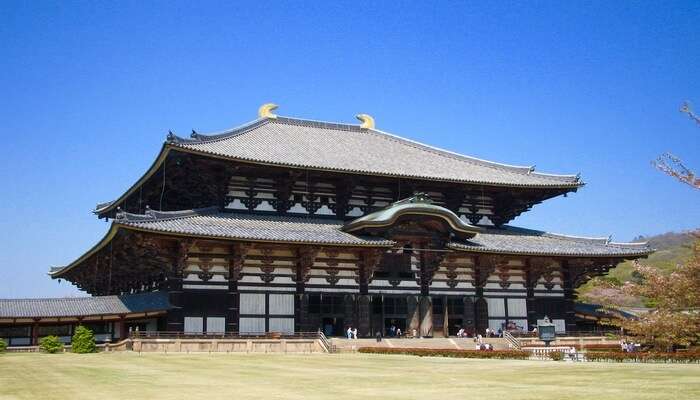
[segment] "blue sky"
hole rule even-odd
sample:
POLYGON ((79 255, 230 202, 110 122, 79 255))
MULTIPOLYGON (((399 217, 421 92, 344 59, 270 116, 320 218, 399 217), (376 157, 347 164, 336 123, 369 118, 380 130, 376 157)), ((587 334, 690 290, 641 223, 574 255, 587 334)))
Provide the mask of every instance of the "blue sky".
POLYGON ((362 112, 374 115, 379 129, 468 155, 513 164, 536 165, 539 172, 580 173, 588 185, 575 194, 547 201, 514 221, 515 225, 577 235, 612 236, 616 240, 700 226, 700 193, 656 172, 649 163, 661 152, 672 151, 700 171, 700 128, 678 111, 681 101, 690 100, 700 112, 700 2, 563 2, 492 3, 432 2, 420 7, 411 2, 320 2, 313 4, 262 2, 4 2, 0 3, 0 119, 2 123, 0 221, 0 297, 65 296, 80 293, 68 284, 50 280, 45 274, 49 267, 71 262, 101 238, 109 225, 90 214, 96 203, 116 198, 146 170, 156 155, 169 129, 181 134, 222 130, 254 119, 260 103, 276 101, 281 115, 354 123, 353 115, 362 112))

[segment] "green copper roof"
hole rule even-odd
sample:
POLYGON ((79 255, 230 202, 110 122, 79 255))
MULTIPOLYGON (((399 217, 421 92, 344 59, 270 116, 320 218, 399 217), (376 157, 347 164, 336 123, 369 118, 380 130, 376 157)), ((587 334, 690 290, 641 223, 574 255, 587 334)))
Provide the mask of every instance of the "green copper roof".
POLYGON ((342 230, 346 232, 354 232, 368 228, 375 228, 389 226, 393 224, 402 216, 408 215, 429 216, 439 218, 445 221, 455 233, 464 238, 471 238, 481 231, 479 227, 471 225, 463 221, 453 212, 446 208, 433 204, 429 197, 423 193, 418 193, 412 197, 398 201, 381 210, 366 215, 351 221, 344 225, 342 230))

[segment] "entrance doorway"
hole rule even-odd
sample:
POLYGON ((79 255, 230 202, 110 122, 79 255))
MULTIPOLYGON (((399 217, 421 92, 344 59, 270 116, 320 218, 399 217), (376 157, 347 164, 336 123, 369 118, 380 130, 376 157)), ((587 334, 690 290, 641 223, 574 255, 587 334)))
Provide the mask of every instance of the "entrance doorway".
POLYGON ((343 318, 323 318, 322 323, 323 331, 325 336, 329 337, 334 336, 345 336, 345 331, 344 322, 343 318))
POLYGON ((402 336, 406 333, 406 318, 385 318, 384 323, 384 327, 386 334, 386 336, 391 337, 397 336, 399 328, 402 336))

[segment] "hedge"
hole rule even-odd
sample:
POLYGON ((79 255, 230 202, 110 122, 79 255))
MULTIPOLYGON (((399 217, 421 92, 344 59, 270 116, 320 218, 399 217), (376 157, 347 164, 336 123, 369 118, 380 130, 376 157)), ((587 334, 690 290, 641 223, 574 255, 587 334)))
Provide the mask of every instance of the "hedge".
POLYGON ((528 359, 531 353, 524 351, 505 350, 489 351, 465 350, 449 349, 436 349, 414 348, 394 348, 372 347, 362 347, 357 350, 361 353, 386 354, 413 355, 423 357, 442 357, 465 358, 496 359, 528 359))
POLYGON ((48 353, 52 353, 63 352, 64 346, 57 336, 47 336, 40 339, 39 344, 40 349, 48 353))
POLYGON ((71 344, 72 352, 77 353, 92 353, 96 351, 95 337, 92 331, 81 325, 76 328, 71 344))
POLYGON ((0 353, 1 353, 5 351, 7 347, 7 343, 2 339, 0 339, 0 353))
POLYGON ((630 353, 616 352, 592 352, 586 353, 586 359, 589 361, 614 362, 663 363, 700 363, 700 352, 692 352, 682 351, 673 353, 651 352, 634 352, 630 353))

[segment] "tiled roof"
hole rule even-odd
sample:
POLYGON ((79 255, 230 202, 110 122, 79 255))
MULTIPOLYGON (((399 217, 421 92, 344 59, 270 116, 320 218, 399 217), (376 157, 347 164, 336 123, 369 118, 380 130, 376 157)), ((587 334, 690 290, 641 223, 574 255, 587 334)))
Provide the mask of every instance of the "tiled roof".
POLYGON ((545 174, 534 172, 532 167, 519 167, 487 161, 450 152, 373 129, 366 129, 356 125, 321 122, 281 117, 260 119, 238 128, 215 135, 193 134, 193 139, 184 139, 170 134, 168 140, 171 145, 192 151, 233 159, 282 166, 389 176, 508 186, 576 188, 583 184, 577 176, 545 174))
POLYGON ((567 256, 584 256, 637 257, 650 254, 654 250, 646 243, 615 243, 606 238, 588 238, 562 235, 509 226, 505 226, 501 228, 488 228, 478 234, 473 238, 459 243, 455 242, 450 243, 450 247, 458 250, 490 253, 536 255, 567 256))
POLYGON ((159 311, 166 310, 171 308, 168 298, 168 294, 164 292, 151 292, 118 296, 108 296, 65 298, 14 299, 0 299, 0 318, 30 318, 53 317, 75 317, 101 315, 112 315, 159 311))
POLYGON ((380 239, 359 237, 339 230, 342 225, 341 221, 316 218, 231 213, 225 212, 218 212, 216 208, 209 208, 196 210, 168 212, 149 211, 143 215, 124 213, 118 213, 115 224, 156 232, 184 234, 195 236, 257 241, 292 242, 322 244, 369 246, 380 246, 385 247, 393 245, 392 241, 380 239))

